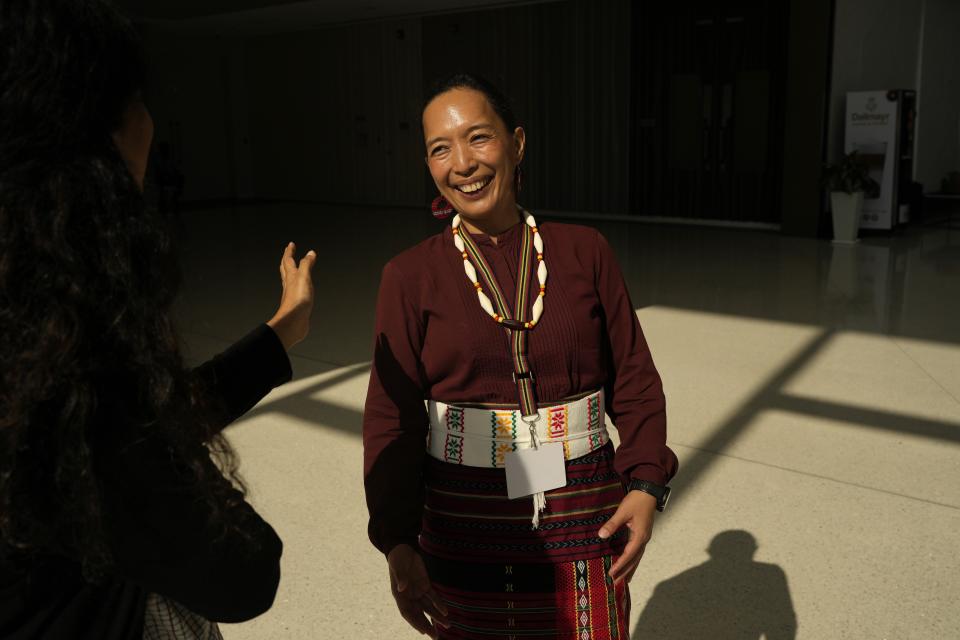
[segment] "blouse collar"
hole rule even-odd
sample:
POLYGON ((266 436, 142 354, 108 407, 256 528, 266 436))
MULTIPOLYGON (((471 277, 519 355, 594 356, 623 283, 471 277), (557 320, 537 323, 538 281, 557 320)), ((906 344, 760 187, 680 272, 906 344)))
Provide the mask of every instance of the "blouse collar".
POLYGON ((489 235, 482 233, 470 233, 471 237, 478 246, 486 246, 498 248, 511 247, 515 245, 520 237, 523 222, 519 221, 498 235, 496 244, 492 241, 489 235))

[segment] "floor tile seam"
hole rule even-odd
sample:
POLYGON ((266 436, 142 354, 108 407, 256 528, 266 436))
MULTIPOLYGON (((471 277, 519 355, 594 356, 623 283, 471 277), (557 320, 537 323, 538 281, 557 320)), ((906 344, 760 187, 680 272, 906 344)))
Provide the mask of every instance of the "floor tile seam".
MULTIPOLYGON (((843 485, 901 498, 934 506, 960 511, 960 506, 916 497, 862 484, 851 482, 828 476, 804 471, 789 467, 768 463, 753 459, 729 454, 672 441, 668 441, 671 447, 679 447, 765 467, 818 479, 824 480, 843 485)), ((682 464, 679 472, 682 474, 682 464)))
MULTIPOLYGON (((293 353, 288 353, 288 357, 302 359, 311 362, 341 368, 352 366, 345 363, 321 359, 310 356, 293 353)), ((191 335, 205 339, 219 342, 228 347, 236 342, 219 337, 192 330, 181 330, 179 335, 191 335)))
POLYGON ((960 398, 958 398, 949 390, 919 362, 905 349, 896 338, 890 337, 891 340, 902 353, 918 368, 950 397, 953 399, 956 404, 960 405, 960 398))

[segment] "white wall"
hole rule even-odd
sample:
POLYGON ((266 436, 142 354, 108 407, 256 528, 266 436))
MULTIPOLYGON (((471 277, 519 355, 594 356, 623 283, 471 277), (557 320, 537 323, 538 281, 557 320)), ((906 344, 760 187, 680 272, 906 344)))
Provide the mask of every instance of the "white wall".
POLYGON ((939 190, 942 177, 950 171, 960 171, 960 0, 925 0, 922 50, 920 75, 915 176, 927 192, 939 190))
POLYGON ((845 96, 848 91, 903 88, 918 90, 918 107, 915 158, 915 179, 923 184, 925 191, 937 191, 946 172, 960 170, 960 55, 960 0, 837 0, 836 6, 827 156, 829 161, 835 161, 843 151, 845 96))
MULTIPOLYGON (((891 89, 917 89, 919 50, 923 0, 837 0, 835 10, 834 41, 827 149, 827 161, 836 161, 843 151, 845 99, 847 91, 891 89)), ((957 0, 941 0, 946 4, 957 0)))

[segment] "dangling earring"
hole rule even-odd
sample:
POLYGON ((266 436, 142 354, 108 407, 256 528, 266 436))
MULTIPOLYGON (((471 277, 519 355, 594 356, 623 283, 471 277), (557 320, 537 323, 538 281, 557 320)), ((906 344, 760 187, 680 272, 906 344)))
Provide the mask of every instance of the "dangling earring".
POLYGON ((516 194, 520 193, 522 189, 522 175, 523 173, 520 165, 517 165, 515 169, 515 186, 516 194))
POLYGON ((436 218, 442 220, 447 218, 454 214, 455 210, 445 197, 440 195, 432 201, 431 207, 432 215, 436 218))

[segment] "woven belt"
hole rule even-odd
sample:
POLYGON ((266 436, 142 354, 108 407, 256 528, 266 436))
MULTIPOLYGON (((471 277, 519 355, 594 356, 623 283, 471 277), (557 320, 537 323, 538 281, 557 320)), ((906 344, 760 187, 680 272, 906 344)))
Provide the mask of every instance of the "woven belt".
MULTIPOLYGON (((428 454, 439 460, 465 466, 503 468, 505 453, 531 447, 529 425, 521 420, 521 410, 503 410, 465 407, 429 400, 428 409, 430 424, 427 446, 428 454)), ((576 401, 552 406, 538 407, 540 419, 537 423, 537 435, 540 442, 562 442, 566 460, 584 456, 604 446, 610 440, 605 426, 603 394, 602 389, 576 401)))

